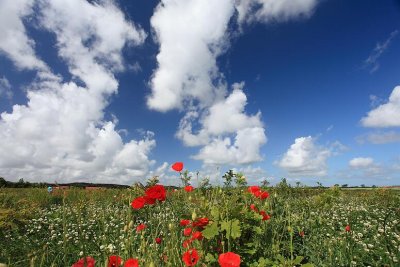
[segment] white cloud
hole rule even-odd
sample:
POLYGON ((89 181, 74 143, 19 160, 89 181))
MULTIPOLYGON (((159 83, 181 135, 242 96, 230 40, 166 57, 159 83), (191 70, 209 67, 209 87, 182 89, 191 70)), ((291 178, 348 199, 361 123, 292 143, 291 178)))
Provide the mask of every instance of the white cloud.
POLYGON ((278 0, 272 1, 222 0, 218 1, 208 0, 162 0, 155 10, 151 20, 151 24, 154 30, 156 41, 161 45, 157 57, 157 66, 150 81, 151 93, 148 97, 147 103, 149 108, 164 112, 174 109, 178 109, 186 112, 180 123, 176 136, 188 146, 202 146, 197 154, 192 157, 207 164, 246 164, 262 160, 260 153, 260 147, 267 142, 260 112, 254 115, 246 115, 244 108, 247 103, 247 97, 241 89, 245 83, 233 84, 233 91, 228 94, 226 80, 217 65, 217 58, 229 48, 231 36, 237 34, 234 24, 240 25, 244 22, 257 21, 267 23, 271 21, 283 21, 301 16, 310 16, 317 2, 316 0, 278 0))
POLYGON ((203 145, 198 154, 193 156, 194 159, 201 160, 206 164, 247 164, 262 160, 260 153, 260 148, 267 140, 261 119, 261 114, 249 115, 245 114, 245 107, 247 103, 247 98, 242 89, 244 83, 239 84, 234 84, 232 93, 224 100, 218 101, 207 110, 201 114, 197 111, 190 110, 182 120, 176 136, 181 139, 186 146, 196 146, 203 145), (193 132, 193 126, 192 124, 194 120, 199 120, 199 129, 197 134, 193 132), (234 141, 231 139, 234 135, 234 141))
POLYGON ((11 100, 13 96, 13 93, 11 89, 11 86, 7 78, 3 76, 4 77, 0 78, 0 97, 4 96, 8 99, 11 100))
POLYGON ((156 34, 156 38, 160 45, 160 50, 157 56, 158 66, 154 73, 150 83, 152 91, 147 103, 150 108, 161 111, 166 111, 176 108, 182 108, 185 100, 198 100, 201 105, 211 105, 214 99, 218 99, 225 94, 225 84, 221 80, 222 76, 218 70, 216 59, 225 49, 228 44, 228 23, 234 12, 233 0, 208 1, 202 0, 186 0, 176 1, 164 0, 157 7, 151 19, 151 24, 156 34))
POLYGON ((400 86, 396 86, 393 90, 389 98, 388 102, 380 105, 374 109, 368 112, 367 116, 361 119, 361 124, 365 127, 374 127, 378 128, 391 127, 400 127, 400 86))
POLYGON ((30 15, 33 11, 34 0, 2 0, 0 3, 0 53, 2 53, 13 61, 16 67, 20 69, 32 69, 47 70, 46 64, 36 56, 34 50, 35 42, 27 36, 23 21, 24 18, 30 15))
POLYGON ((360 143, 368 142, 374 144, 383 144, 400 142, 400 133, 395 131, 387 131, 383 132, 380 131, 376 132, 370 133, 360 136, 355 139, 360 143))
POLYGON ((233 145, 230 137, 221 138, 214 138, 212 142, 202 147, 197 155, 193 156, 194 159, 201 160, 206 164, 228 164, 232 165, 237 164, 248 164, 262 160, 262 158, 259 151, 261 146, 266 143, 266 138, 263 127, 255 127, 251 128, 245 128, 237 131, 233 145))
MULTIPOLYGON (((74 79, 82 80, 85 86, 79 86, 75 81, 65 81, 48 70, 38 67, 30 67, 39 71, 35 80, 28 88, 26 105, 14 105, 11 113, 1 113, 0 128, 0 171, 5 178, 15 179, 23 177, 29 180, 68 182, 75 181, 130 183, 134 179, 140 179, 144 177, 155 162, 149 158, 149 154, 156 144, 153 133, 149 132, 140 140, 131 140, 124 143, 116 128, 117 120, 109 121, 104 120, 104 110, 108 103, 108 97, 118 89, 118 83, 113 74, 124 69, 124 64, 121 53, 125 45, 138 45, 142 43, 146 35, 141 29, 125 19, 123 14, 110 0, 92 4, 81 0, 66 1, 50 0, 39 0, 38 18, 39 26, 56 35, 58 54, 65 61, 74 79)), ((16 55, 7 54, 18 66, 20 53, 16 55)), ((26 29, 20 29, 27 40, 26 29)), ((16 12, 15 16, 21 18, 22 14, 16 12)), ((31 45, 31 55, 36 58, 31 45)))
POLYGON ((313 12, 318 2, 317 0, 248 0, 242 0, 237 2, 236 8, 238 12, 238 19, 239 23, 247 22, 248 23, 257 21, 267 23, 273 21, 287 21, 287 20, 299 17, 309 17, 313 12))
POLYGON ((374 162, 373 158, 369 157, 356 157, 358 158, 353 158, 353 159, 349 161, 349 166, 353 168, 363 168, 371 166, 375 163, 374 162))
POLYGON ((294 143, 290 147, 277 164, 281 168, 288 172, 289 174, 293 175, 316 176, 325 176, 327 173, 327 159, 333 154, 330 148, 319 146, 315 143, 315 139, 310 136, 306 137, 302 137, 296 138, 294 143))
POLYGON ((396 30, 392 32, 391 32, 390 36, 382 43, 377 43, 375 47, 368 57, 364 62, 364 67, 366 68, 370 68, 370 73, 374 73, 378 70, 380 66, 378 61, 382 54, 386 51, 393 40, 398 34, 399 32, 400 31, 396 30))

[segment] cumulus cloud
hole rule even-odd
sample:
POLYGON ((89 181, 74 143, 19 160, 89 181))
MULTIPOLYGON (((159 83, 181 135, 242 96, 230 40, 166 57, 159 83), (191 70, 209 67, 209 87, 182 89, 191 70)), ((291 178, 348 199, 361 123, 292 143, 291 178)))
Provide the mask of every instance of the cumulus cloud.
POLYGON ((389 47, 394 38, 398 35, 399 31, 395 30, 395 31, 391 32, 390 36, 383 42, 378 42, 373 50, 368 57, 364 62, 364 68, 368 68, 370 69, 370 73, 374 73, 375 72, 379 69, 380 65, 378 61, 379 59, 382 55, 389 47))
POLYGON ((377 131, 379 132, 374 132, 363 135, 356 138, 357 142, 362 143, 368 142, 374 144, 383 144, 400 142, 400 133, 395 131, 377 131))
POLYGON ((391 179, 395 171, 393 166, 384 166, 381 164, 375 162, 373 158, 369 157, 357 157, 349 160, 349 165, 350 169, 346 170, 344 176, 347 176, 348 178, 361 177, 364 179, 367 178, 384 178, 391 179))
POLYGON ((371 166, 375 163, 374 162, 373 158, 369 157, 356 157, 358 158, 354 158, 349 161, 349 166, 353 168, 363 168, 371 166))
POLYGON ((396 86, 393 90, 389 98, 388 102, 380 105, 374 109, 368 112, 367 116, 361 119, 361 124, 365 127, 383 128, 386 127, 400 127, 400 86, 396 86))
MULTIPOLYGON (((20 63, 21 52, 15 54, 9 53, 10 47, 0 48, 17 66, 38 70, 37 77, 28 88, 26 105, 14 105, 10 113, 2 112, 0 123, 0 170, 3 176, 13 179, 23 177, 29 180, 52 181, 56 180, 60 182, 73 181, 130 183, 134 179, 143 178, 155 162, 148 157, 155 144, 154 133, 147 132, 141 140, 132 140, 124 142, 116 129, 117 120, 110 121, 104 120, 104 111, 110 95, 117 92, 118 86, 114 73, 125 69, 121 50, 127 45, 137 45, 142 44, 146 35, 141 28, 126 20, 124 14, 110 1, 91 3, 79 0, 68 1, 38 0, 38 26, 56 35, 58 54, 64 61, 73 77, 73 81, 66 81, 40 65, 20 63), (84 85, 79 85, 75 80, 81 81, 84 85)), ((14 14, 8 17, 18 17, 21 28, 18 30, 26 36, 21 40, 29 40, 21 22, 26 14, 13 9, 14 14)), ((31 62, 42 62, 35 56, 33 42, 27 42, 30 55, 35 58, 31 62)), ((11 26, 16 23, 11 19, 11 26)))
POLYGON ((0 52, 12 60, 16 67, 20 69, 37 69, 46 70, 47 68, 46 64, 36 56, 34 48, 35 44, 34 40, 28 37, 23 22, 23 18, 29 16, 33 11, 34 0, 2 0, 0 3, 0 52))
POLYGON ((13 93, 11 89, 11 86, 7 78, 3 76, 4 77, 0 78, 0 97, 4 97, 3 96, 10 100, 12 99, 13 95, 13 93))
POLYGON ((211 107, 200 115, 199 112, 193 111, 188 112, 181 122, 176 136, 181 139, 187 146, 194 146, 203 145, 198 154, 193 156, 194 159, 201 160, 207 164, 247 164, 262 160, 260 153, 260 148, 267 140, 261 119, 261 114, 249 115, 245 114, 245 107, 247 103, 247 98, 242 90, 244 83, 234 84, 232 93, 226 98, 220 101, 215 102, 211 107), (198 119, 200 125, 197 133, 194 133, 192 123, 194 119, 198 119))
POLYGON ((294 143, 290 147, 280 160, 276 162, 278 166, 286 171, 292 175, 315 176, 323 176, 327 175, 327 160, 333 153, 332 149, 327 147, 320 146, 316 144, 316 139, 310 136, 302 137, 296 138, 294 143))
POLYGON ((273 21, 287 21, 287 20, 299 17, 309 17, 313 12, 318 2, 317 0, 276 0, 272 1, 268 0, 243 0, 237 1, 238 21, 241 23, 262 22, 267 23, 273 21))
POLYGON ((151 92, 148 97, 147 104, 149 108, 164 112, 174 109, 178 109, 185 112, 176 135, 186 146, 202 146, 194 158, 209 164, 246 164, 261 160, 260 149, 262 145, 266 143, 265 129, 261 121, 261 112, 254 115, 246 115, 244 108, 248 99, 241 88, 245 84, 241 83, 233 84, 233 89, 229 94, 227 83, 217 64, 217 58, 229 48, 231 36, 236 34, 241 28, 241 24, 254 21, 265 23, 272 21, 285 21, 292 18, 309 16, 317 5, 317 0, 297 0, 293 1, 281 0, 270 1, 224 0, 217 1, 207 0, 163 0, 157 7, 151 19, 151 24, 154 30, 156 40, 160 46, 157 58, 157 67, 154 71, 150 82, 151 92))

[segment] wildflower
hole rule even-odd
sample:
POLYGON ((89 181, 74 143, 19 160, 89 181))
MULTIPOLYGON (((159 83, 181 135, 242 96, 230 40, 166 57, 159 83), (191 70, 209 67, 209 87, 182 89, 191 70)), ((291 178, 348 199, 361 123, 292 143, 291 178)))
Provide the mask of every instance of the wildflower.
POLYGON ((221 267, 239 267, 241 262, 240 257, 239 255, 232 252, 226 252, 228 253, 220 254, 219 257, 218 261, 221 267))
POLYGON ((165 201, 166 195, 166 191, 164 186, 162 185, 155 185, 147 189, 145 193, 147 198, 146 200, 150 202, 153 201, 158 200, 162 202, 163 201, 165 201))
POLYGON ((108 265, 106 266, 111 267, 120 267, 122 262, 122 258, 116 255, 113 255, 108 258, 108 265))
POLYGON ((180 221, 180 225, 182 226, 186 226, 190 224, 190 220, 187 220, 183 219, 180 221))
POLYGON ((162 240, 160 237, 156 237, 158 238, 155 238, 155 242, 158 244, 159 244, 163 241, 162 240))
POLYGON ((194 187, 189 185, 187 186, 185 186, 184 189, 186 192, 192 192, 194 189, 194 187))
POLYGON ((256 193, 260 191, 261 190, 259 186, 249 186, 248 188, 248 192, 249 192, 254 195, 256 193))
POLYGON ((192 242, 192 240, 190 239, 186 240, 182 243, 182 245, 184 248, 188 248, 189 246, 192 242))
POLYGON ((183 163, 181 162, 177 162, 172 165, 172 169, 178 172, 181 172, 183 168, 183 163))
POLYGON ((192 236, 192 240, 197 240, 195 239, 200 240, 203 238, 203 237, 201 232, 199 231, 195 231, 197 232, 193 232, 192 236))
POLYGON ((124 267, 139 267, 139 262, 138 260, 134 258, 129 258, 131 259, 126 260, 124 264, 124 267))
POLYGON ((351 228, 350 229, 350 225, 346 225, 345 230, 346 232, 350 232, 351 228))
POLYGON ((195 266, 197 263, 199 259, 199 257, 198 253, 196 249, 190 249, 183 254, 182 259, 186 266, 195 266))
POLYGON ((250 209, 254 211, 258 211, 257 207, 253 204, 251 204, 250 207, 250 209))
POLYGON ((260 211, 259 214, 263 216, 262 220, 265 221, 265 220, 269 220, 270 219, 270 215, 269 215, 264 211, 260 211))
POLYGON ((137 210, 143 208, 146 203, 146 197, 138 197, 134 199, 131 204, 132 208, 137 210))
POLYGON ((208 225, 209 221, 210 220, 206 217, 202 217, 204 218, 199 218, 195 221, 192 224, 193 227, 199 227, 201 229, 208 225))
POLYGON ((192 230, 192 228, 185 228, 183 232, 184 236, 189 236, 191 234, 192 230))
POLYGON ((96 262, 93 258, 88 256, 89 257, 79 259, 77 262, 72 265, 72 267, 93 267, 95 266, 95 262, 96 262))
POLYGON ((136 228, 136 231, 139 232, 145 229, 146 227, 146 225, 142 223, 143 224, 139 224, 136 228))
POLYGON ((302 232, 299 232, 299 235, 300 237, 304 237, 305 236, 304 231, 300 231, 302 232))

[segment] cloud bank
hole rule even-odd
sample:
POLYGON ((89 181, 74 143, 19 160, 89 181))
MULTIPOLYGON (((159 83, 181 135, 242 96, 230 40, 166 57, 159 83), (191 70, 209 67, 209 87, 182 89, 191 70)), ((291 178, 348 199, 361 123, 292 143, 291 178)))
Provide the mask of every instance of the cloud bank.
POLYGON ((229 165, 254 163, 263 159, 260 153, 261 146, 267 142, 265 131, 260 112, 256 114, 248 114, 245 110, 247 98, 243 90, 244 82, 232 83, 232 90, 228 90, 229 86, 223 74, 218 67, 217 58, 229 49, 231 37, 242 31, 244 25, 251 23, 268 23, 272 21, 282 21, 311 15, 317 3, 317 0, 295 1, 279 0, 272 1, 224 0, 217 1, 207 0, 163 0, 157 7, 151 19, 151 25, 154 30, 155 38, 159 45, 159 52, 157 56, 157 67, 154 71, 150 83, 151 91, 147 100, 148 108, 164 112, 174 109, 182 111, 184 115, 180 122, 176 136, 187 146, 200 147, 198 153, 191 157, 207 164, 225 164, 229 165))
POLYGON ((11 38, 1 38, 0 49, 18 68, 36 71, 37 77, 28 87, 26 105, 14 105, 10 113, 5 112, 1 113, 0 128, 0 171, 5 178, 16 179, 22 177, 28 180, 42 180, 62 182, 77 181, 130 183, 134 179, 142 178, 154 163, 148 156, 156 144, 152 133, 148 132, 141 140, 131 140, 124 142, 116 129, 117 120, 110 121, 104 120, 104 110, 111 95, 117 93, 119 83, 113 74, 124 70, 122 50, 125 46, 137 46, 144 42, 146 34, 140 27, 127 20, 121 10, 110 1, 90 2, 77 0, 65 1, 56 0, 22 1, 5 0, 0 3, 1 16, 0 34, 11 38), (39 29, 47 31, 55 36, 58 55, 67 66, 73 79, 68 81, 52 72, 46 64, 36 55, 34 41, 28 35, 23 23, 27 16, 33 16, 39 29))

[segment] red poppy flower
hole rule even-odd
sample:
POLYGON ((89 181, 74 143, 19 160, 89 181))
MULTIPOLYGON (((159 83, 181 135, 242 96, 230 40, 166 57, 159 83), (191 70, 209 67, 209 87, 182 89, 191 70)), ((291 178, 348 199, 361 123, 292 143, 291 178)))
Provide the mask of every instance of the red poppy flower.
POLYGON ((191 234, 192 230, 192 228, 185 228, 183 232, 184 236, 189 236, 191 234))
POLYGON ((108 258, 108 265, 106 266, 111 267, 120 267, 122 262, 122 258, 116 255, 113 255, 108 258))
POLYGON ((261 190, 259 186, 249 186, 248 188, 248 192, 252 193, 250 194, 255 194, 255 193, 260 191, 261 190))
POLYGON ((269 220, 270 219, 270 215, 269 215, 264 211, 260 211, 259 214, 263 216, 262 220, 265 221, 265 220, 269 220))
POLYGON ((142 223, 143 224, 139 224, 136 228, 136 231, 139 232, 145 229, 146 227, 146 225, 142 223))
POLYGON ((185 248, 188 248, 189 246, 192 242, 192 240, 190 239, 186 240, 184 240, 183 244, 182 242, 182 246, 185 248))
POLYGON ((96 262, 92 257, 88 256, 85 258, 87 259, 83 258, 79 259, 77 262, 72 265, 72 267, 93 267, 95 266, 95 262, 96 262))
POLYGON ((156 200, 156 199, 151 198, 147 196, 144 196, 145 202, 145 204, 151 205, 155 204, 156 200))
POLYGON ((172 167, 172 168, 174 171, 181 172, 183 168, 183 163, 181 162, 177 162, 173 164, 172 167))
POLYGON ((190 220, 183 219, 180 221, 180 225, 182 226, 186 226, 190 224, 190 220))
POLYGON ((250 207, 250 209, 254 211, 258 211, 257 207, 253 204, 251 204, 250 207))
POLYGON ((263 199, 269 198, 269 193, 266 191, 260 191, 260 195, 259 193, 258 198, 263 199))
POLYGON ((201 229, 208 225, 209 221, 209 219, 205 217, 203 218, 199 218, 195 221, 192 224, 193 227, 199 227, 201 229))
POLYGON ((240 257, 239 255, 232 252, 226 252, 228 253, 220 254, 219 257, 218 261, 221 267, 239 267, 241 262, 240 257))
POLYGON ((131 258, 127 260, 126 260, 124 264, 124 267, 139 267, 139 261, 137 259, 131 258))
POLYGON ((186 266, 195 266, 197 263, 199 259, 199 257, 198 253, 196 249, 190 249, 182 255, 182 259, 186 266))
POLYGON ((347 225, 345 228, 346 233, 347 232, 350 232, 351 228, 350 229, 350 225, 347 225))
POLYGON ((162 185, 155 185, 147 189, 145 193, 147 198, 154 200, 164 201, 166 197, 166 191, 164 186, 162 185))
POLYGON ((193 187, 189 185, 187 186, 185 186, 184 189, 186 192, 190 192, 194 190, 194 187, 193 187))
POLYGON ((158 245, 159 244, 162 242, 162 238, 158 237, 156 239, 155 237, 155 241, 158 245))
POLYGON ((139 197, 135 198, 132 202, 131 205, 133 209, 138 209, 136 210, 143 208, 146 203, 146 198, 144 197, 139 197))
POLYGON ((192 236, 192 240, 197 240, 195 239, 200 240, 203 238, 203 237, 201 232, 199 231, 197 231, 193 233, 192 236))

